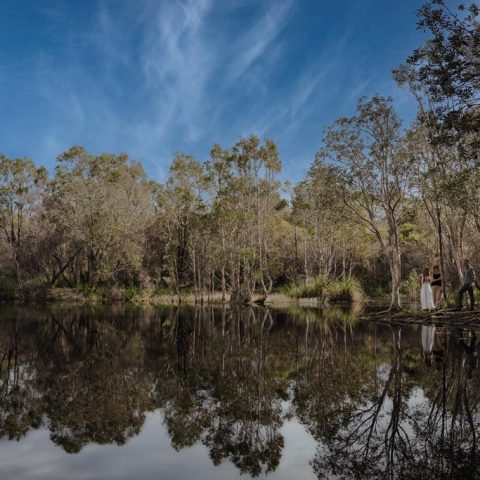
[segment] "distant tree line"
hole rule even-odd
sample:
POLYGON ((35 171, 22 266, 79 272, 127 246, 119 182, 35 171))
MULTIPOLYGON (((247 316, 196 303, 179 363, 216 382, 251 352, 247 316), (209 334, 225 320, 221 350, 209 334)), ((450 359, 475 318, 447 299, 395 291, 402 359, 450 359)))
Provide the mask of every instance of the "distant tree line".
POLYGON ((177 295, 188 289, 199 299, 209 299, 216 290, 224 301, 247 302, 258 292, 266 300, 275 287, 292 282, 308 282, 318 276, 361 279, 367 291, 390 290, 392 306, 399 307, 402 282, 414 271, 438 262, 447 282, 458 283, 462 276, 462 259, 466 256, 479 260, 480 230, 480 46, 479 5, 472 3, 453 11, 442 0, 431 0, 418 11, 418 27, 429 32, 429 38, 393 73, 399 85, 411 92, 418 105, 418 117, 404 130, 390 99, 377 95, 359 100, 356 112, 349 118, 341 118, 325 129, 322 144, 304 180, 294 186, 278 181, 282 161, 272 139, 242 138, 231 147, 213 146, 208 161, 201 162, 189 155, 178 153, 171 163, 168 178, 161 184, 148 179, 141 165, 124 154, 93 155, 78 145, 58 156, 54 172, 50 173, 27 158, 12 159, 0 154, 0 287, 3 293, 22 292, 36 286, 56 286, 94 290, 116 286, 147 289, 166 289, 177 295))

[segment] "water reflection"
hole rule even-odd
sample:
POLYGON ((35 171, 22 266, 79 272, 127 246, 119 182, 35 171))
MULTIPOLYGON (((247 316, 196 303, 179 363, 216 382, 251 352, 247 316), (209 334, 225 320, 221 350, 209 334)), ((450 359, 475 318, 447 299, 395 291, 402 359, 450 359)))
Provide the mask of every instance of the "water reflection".
POLYGON ((241 472, 253 477, 266 473, 277 475, 286 447, 282 426, 295 417, 316 441, 317 451, 310 464, 312 476, 319 478, 477 478, 478 458, 477 438, 480 418, 477 336, 474 330, 448 330, 443 327, 390 327, 356 322, 356 312, 333 309, 322 312, 316 309, 271 310, 260 308, 164 308, 145 310, 118 306, 106 308, 3 308, 0 312, 0 438, 25 441, 28 431, 48 427, 51 441, 69 454, 80 452, 87 444, 124 444, 130 438, 140 435, 148 411, 161 410, 172 448, 179 451, 195 444, 205 445, 213 466, 228 460, 241 472))

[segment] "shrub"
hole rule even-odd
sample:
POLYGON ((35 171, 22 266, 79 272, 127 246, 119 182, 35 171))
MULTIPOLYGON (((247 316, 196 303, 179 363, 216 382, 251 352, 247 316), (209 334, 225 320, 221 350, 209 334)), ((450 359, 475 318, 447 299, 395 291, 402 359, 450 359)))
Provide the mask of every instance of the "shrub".
POLYGON ((312 280, 311 280, 306 283, 301 285, 297 284, 290 284, 287 288, 287 294, 294 298, 323 298, 328 284, 328 280, 324 277, 319 276, 312 280))
POLYGON ((331 282, 329 284, 327 291, 328 300, 334 302, 342 302, 361 301, 365 299, 365 294, 362 287, 361 283, 356 277, 351 277, 343 280, 339 280, 331 282))
POLYGON ((413 269, 406 280, 402 282, 401 287, 401 293, 405 295, 409 300, 413 302, 417 302, 419 298, 420 292, 420 275, 413 269))
POLYGON ((0 300, 4 301, 7 300, 12 300, 15 298, 17 290, 17 283, 15 279, 11 277, 3 276, 0 279, 0 300))
POLYGON ((342 280, 330 280, 325 277, 319 276, 303 285, 293 284, 287 286, 286 293, 293 298, 318 298, 324 301, 341 302, 361 301, 366 297, 362 287, 361 283, 358 279, 353 277, 342 280))

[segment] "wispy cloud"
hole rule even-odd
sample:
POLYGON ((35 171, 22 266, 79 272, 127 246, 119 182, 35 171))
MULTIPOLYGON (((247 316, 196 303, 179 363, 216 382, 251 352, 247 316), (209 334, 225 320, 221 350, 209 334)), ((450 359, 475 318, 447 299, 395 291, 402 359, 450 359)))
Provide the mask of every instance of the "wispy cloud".
POLYGON ((324 50, 320 51, 312 63, 294 74, 281 96, 281 101, 276 102, 256 115, 257 120, 254 124, 255 130, 259 135, 274 135, 278 138, 289 139, 301 129, 305 129, 305 123, 329 103, 336 95, 339 81, 346 70, 346 49, 348 42, 348 32, 345 32, 342 36, 325 46, 324 50))
POLYGON ((147 24, 144 33, 144 40, 140 48, 141 65, 148 91, 151 115, 138 125, 137 132, 140 141, 145 142, 155 141, 164 136, 168 130, 177 128, 181 125, 187 127, 187 135, 193 142, 201 135, 202 129, 201 117, 205 96, 205 87, 215 64, 215 57, 207 46, 204 37, 206 20, 212 4, 211 0, 191 0, 185 3, 164 2, 154 16, 154 21, 147 24))
POLYGON ((294 4, 294 0, 286 0, 282 2, 270 0, 267 4, 265 11, 253 24, 237 42, 237 48, 238 54, 229 72, 229 80, 234 81, 245 73, 256 61, 260 59, 287 23, 288 18, 294 4))
MULTIPOLYGON (((128 40, 123 34, 122 28, 122 24, 118 22, 107 8, 106 4, 100 4, 95 19, 95 27, 90 33, 90 39, 93 46, 103 53, 105 60, 111 65, 120 64, 124 66, 128 66, 131 60, 130 51, 128 40)), ((130 21, 133 21, 131 16, 130 21)))
POLYGON ((49 2, 20 8, 15 0, 2 0, 19 20, 12 28, 0 18, 0 34, 11 36, 8 50, 0 65, 0 105, 5 117, 11 119, 0 131, 0 148, 15 155, 26 154, 51 166, 55 155, 74 143, 81 143, 94 152, 125 151, 143 162, 149 174, 160 180, 165 177, 171 157, 177 149, 196 155, 203 161, 215 141, 227 146, 243 135, 271 136, 278 144, 289 174, 294 174, 319 146, 322 126, 339 116, 353 113, 358 96, 375 93, 392 94, 407 116, 410 104, 406 94, 396 92, 390 76, 391 63, 397 61, 399 46, 406 46, 405 24, 412 20, 404 17, 395 37, 379 32, 378 11, 383 19, 392 10, 380 0, 347 0, 340 2, 301 2, 297 0, 143 0, 118 2, 94 0, 85 8, 76 2, 49 2), (378 44, 383 39, 388 46, 378 44))

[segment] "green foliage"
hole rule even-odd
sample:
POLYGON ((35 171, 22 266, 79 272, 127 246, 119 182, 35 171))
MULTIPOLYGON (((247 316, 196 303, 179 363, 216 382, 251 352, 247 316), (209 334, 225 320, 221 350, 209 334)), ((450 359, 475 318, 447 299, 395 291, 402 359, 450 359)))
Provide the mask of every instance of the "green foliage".
POLYGON ((451 291, 443 301, 446 306, 446 308, 450 308, 457 307, 458 303, 458 292, 456 291, 451 291))
POLYGON ((309 281, 304 284, 296 284, 292 283, 291 285, 287 286, 286 291, 288 295, 294 298, 325 298, 326 290, 328 283, 327 279, 323 277, 318 277, 314 279, 309 281))
POLYGON ((5 275, 0 277, 0 300, 4 301, 9 300, 13 300, 15 297, 17 289, 17 281, 13 276, 9 276, 5 275))
POLYGON ((412 270, 406 280, 402 282, 401 289, 401 293, 405 295, 410 301, 416 301, 418 300, 420 285, 420 276, 416 270, 412 270))
POLYGON ((141 291, 139 287, 131 285, 124 287, 123 289, 123 293, 124 297, 127 301, 132 301, 133 299, 141 294, 141 291))
POLYGON ((354 277, 338 280, 330 283, 327 292, 329 301, 338 302, 360 301, 364 299, 365 297, 364 291, 360 280, 354 277))
MULTIPOLYGON (((480 30, 478 21, 480 6, 477 2, 458 3, 456 12, 445 0, 430 0, 418 10, 418 25, 421 29, 430 33, 429 37, 421 47, 414 50, 407 60, 407 63, 394 72, 398 83, 408 85, 411 90, 415 91, 415 97, 422 100, 426 107, 420 108, 419 118, 430 127, 433 141, 438 144, 454 144, 465 134, 478 133, 478 113, 480 66, 480 51, 479 46, 480 30)), ((478 137, 473 136, 471 147, 478 148, 478 137)), ((458 150, 464 150, 465 143, 458 150)))
POLYGON ((400 242, 404 245, 415 244, 420 240, 420 236, 418 233, 416 225, 412 223, 403 223, 399 228, 399 238, 400 242))
POLYGON ((360 281, 354 277, 341 280, 333 280, 320 276, 302 285, 294 284, 289 285, 286 289, 286 293, 293 298, 318 298, 324 301, 341 302, 361 301, 366 297, 360 281))

